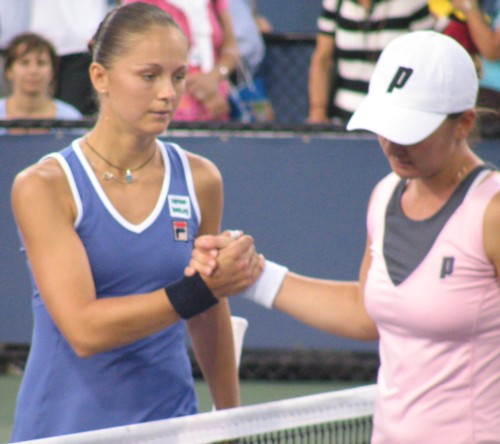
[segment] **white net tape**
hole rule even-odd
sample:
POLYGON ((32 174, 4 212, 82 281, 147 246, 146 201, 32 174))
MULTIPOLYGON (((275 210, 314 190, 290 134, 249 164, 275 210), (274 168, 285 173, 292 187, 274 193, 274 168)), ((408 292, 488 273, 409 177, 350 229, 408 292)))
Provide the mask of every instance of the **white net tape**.
POLYGON ((171 419, 131 425, 24 442, 60 444, 136 444, 140 443, 155 444, 203 444, 234 439, 276 431, 332 422, 360 418, 373 415, 377 388, 375 384, 327 393, 265 403, 171 419))

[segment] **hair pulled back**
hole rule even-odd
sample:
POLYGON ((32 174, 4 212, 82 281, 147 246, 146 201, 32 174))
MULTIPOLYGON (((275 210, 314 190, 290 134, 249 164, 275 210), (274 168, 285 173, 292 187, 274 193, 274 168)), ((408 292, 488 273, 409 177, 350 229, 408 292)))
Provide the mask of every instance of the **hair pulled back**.
POLYGON ((173 27, 177 29, 184 35, 182 30, 169 14, 158 7, 148 4, 140 2, 136 2, 118 7, 110 11, 99 26, 96 33, 89 44, 89 48, 93 61, 102 65, 107 69, 111 67, 115 59, 127 53, 132 44, 133 37, 139 35, 145 34, 152 26, 169 27, 173 27))

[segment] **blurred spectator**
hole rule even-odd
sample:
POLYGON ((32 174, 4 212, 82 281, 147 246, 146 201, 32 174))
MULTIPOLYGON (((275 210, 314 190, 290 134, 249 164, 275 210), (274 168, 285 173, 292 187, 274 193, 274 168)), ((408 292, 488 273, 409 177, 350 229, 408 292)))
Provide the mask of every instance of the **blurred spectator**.
MULTIPOLYGON (((0 72, 4 72, 4 57, 7 46, 12 39, 19 34, 28 31, 29 25, 30 10, 31 0, 0 0, 0 72)), ((0 79, 0 96, 4 96, 9 93, 8 84, 2 76, 0 79)))
MULTIPOLYGON (((258 20, 260 16, 257 13, 255 0, 229 0, 229 14, 230 12, 234 32, 241 58, 253 75, 257 72, 261 64, 265 54, 265 46, 258 20)), ((269 25, 266 25, 266 29, 269 29, 269 25)))
POLYGON ((368 84, 378 57, 386 45, 395 38, 409 31, 424 29, 432 29, 434 25, 434 18, 429 11, 427 0, 381 0, 377 1, 365 0, 323 0, 323 9, 318 21, 318 32, 316 46, 311 59, 309 78, 309 107, 308 122, 313 123, 326 123, 331 122, 343 128, 350 117, 368 91, 368 84))
POLYGON ((478 106, 493 109, 497 113, 485 113, 480 116, 479 123, 481 133, 487 136, 500 135, 500 0, 493 0, 484 4, 484 10, 479 5, 477 0, 453 0, 453 6, 458 9, 464 14, 467 27, 471 38, 481 58, 481 76, 478 100, 478 106), (490 15, 485 15, 487 11, 490 15))
POLYGON ((0 99, 0 119, 81 119, 81 113, 74 107, 62 101, 52 97, 52 88, 54 83, 57 61, 55 50, 51 43, 45 39, 33 33, 22 33, 13 39, 6 50, 5 59, 5 76, 11 87, 11 93, 8 97, 0 99))
POLYGON ((176 114, 175 121, 208 121, 217 120, 228 121, 230 108, 228 100, 229 92, 228 76, 232 74, 239 62, 239 53, 228 8, 228 0, 123 0, 124 4, 140 1, 160 7, 172 16, 185 32, 191 44, 189 56, 189 67, 186 82, 186 90, 176 114))
POLYGON ((75 106, 85 115, 91 115, 95 113, 96 107, 93 90, 90 81, 88 70, 91 61, 88 46, 89 41, 97 30, 98 26, 114 2, 106 0, 32 0, 30 30, 43 36, 53 43, 60 60, 57 76, 58 82, 55 96, 75 106))
POLYGON ((231 107, 231 121, 246 122, 270 121, 274 120, 274 112, 272 104, 268 96, 265 79, 260 70, 265 54, 265 44, 262 33, 272 31, 271 23, 257 13, 256 0, 229 0, 229 10, 241 60, 241 64, 237 69, 235 75, 231 76, 231 80, 234 86, 230 99, 231 107))
POLYGON ((436 24, 435 29, 440 32, 451 37, 461 44, 470 54, 474 62, 478 76, 481 76, 482 65, 480 55, 467 27, 465 15, 458 9, 453 6, 452 0, 429 0, 429 8, 431 12, 436 18, 436 24))

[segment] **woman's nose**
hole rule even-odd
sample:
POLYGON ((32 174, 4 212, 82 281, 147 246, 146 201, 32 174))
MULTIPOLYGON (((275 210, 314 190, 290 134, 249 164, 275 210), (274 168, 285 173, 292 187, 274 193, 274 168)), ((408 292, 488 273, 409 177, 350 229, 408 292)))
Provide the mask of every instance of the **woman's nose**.
POLYGON ((159 88, 158 93, 160 99, 165 100, 169 100, 173 99, 176 95, 177 93, 175 88, 171 79, 166 78, 160 80, 159 88))

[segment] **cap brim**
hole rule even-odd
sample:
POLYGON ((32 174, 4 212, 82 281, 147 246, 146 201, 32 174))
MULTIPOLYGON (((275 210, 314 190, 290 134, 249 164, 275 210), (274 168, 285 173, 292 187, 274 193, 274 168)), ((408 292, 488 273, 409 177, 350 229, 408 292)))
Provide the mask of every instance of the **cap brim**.
POLYGON ((358 130, 365 130, 370 131, 387 139, 395 143, 403 145, 411 145, 420 142, 432 134, 443 122, 448 116, 440 114, 418 111, 398 106, 391 103, 384 103, 384 99, 371 96, 366 96, 356 110, 347 125, 347 131, 358 130))

